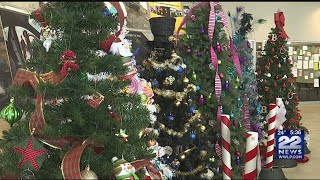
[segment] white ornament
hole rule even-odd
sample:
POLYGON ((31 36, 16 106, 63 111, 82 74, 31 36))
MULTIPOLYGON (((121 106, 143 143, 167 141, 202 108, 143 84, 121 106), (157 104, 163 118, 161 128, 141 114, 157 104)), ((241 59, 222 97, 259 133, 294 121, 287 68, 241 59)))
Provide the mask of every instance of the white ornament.
POLYGON ((51 40, 50 38, 46 39, 43 43, 44 48, 45 46, 46 52, 48 52, 52 44, 52 39, 51 40))

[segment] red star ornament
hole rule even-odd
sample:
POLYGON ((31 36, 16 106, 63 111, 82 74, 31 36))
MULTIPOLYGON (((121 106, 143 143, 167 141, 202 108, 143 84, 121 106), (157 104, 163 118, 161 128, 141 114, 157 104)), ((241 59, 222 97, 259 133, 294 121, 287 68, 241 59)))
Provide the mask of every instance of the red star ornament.
MULTIPOLYGON (((43 154, 47 153, 47 150, 35 150, 38 149, 44 149, 43 148, 43 147, 41 148, 41 146, 33 136, 31 136, 28 141, 27 146, 25 149, 15 146, 13 149, 14 151, 23 155, 22 159, 18 165, 17 167, 19 168, 25 164, 29 162, 33 167, 35 170, 39 171, 39 169, 41 165, 44 160, 44 158, 40 158, 43 154), (32 148, 37 148, 35 149, 32 148), (37 161, 38 159, 38 163, 37 161)), ((25 143, 22 144, 24 144, 23 147, 25 147, 25 143)))

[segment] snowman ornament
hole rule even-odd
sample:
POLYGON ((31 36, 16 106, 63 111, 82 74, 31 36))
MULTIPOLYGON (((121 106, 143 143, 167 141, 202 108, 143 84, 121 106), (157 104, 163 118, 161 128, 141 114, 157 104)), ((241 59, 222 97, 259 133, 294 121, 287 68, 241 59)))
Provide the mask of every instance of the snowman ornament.
POLYGON ((137 180, 139 179, 135 172, 136 171, 134 166, 133 166, 124 159, 118 159, 117 157, 113 157, 112 159, 114 170, 114 174, 117 180, 137 180))

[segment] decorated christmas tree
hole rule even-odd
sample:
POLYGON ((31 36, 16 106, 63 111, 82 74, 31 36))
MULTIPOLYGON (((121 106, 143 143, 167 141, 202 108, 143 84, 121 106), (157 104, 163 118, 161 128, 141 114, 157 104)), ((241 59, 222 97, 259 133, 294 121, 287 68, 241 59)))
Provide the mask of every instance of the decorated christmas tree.
POLYGON ((145 168, 154 179, 161 177, 147 158, 153 156, 147 151, 149 135, 141 139, 141 133, 146 135, 145 127, 156 121, 148 109, 152 109, 152 90, 150 84, 137 76, 134 58, 137 52, 131 53, 130 44, 125 38, 125 16, 118 2, 109 3, 108 7, 103 2, 57 2, 45 4, 32 14, 32 18, 40 24, 42 29, 42 35, 41 40, 37 40, 32 44, 36 50, 34 56, 27 65, 28 69, 19 69, 14 78, 13 85, 10 90, 12 101, 1 113, 2 118, 8 121, 13 126, 9 130, 4 132, 4 136, 0 143, 1 150, 0 161, 0 175, 9 177, 39 179, 109 179, 114 175, 117 179, 134 178, 141 173, 140 169, 145 168))
POLYGON ((242 72, 242 76, 241 85, 238 87, 242 95, 242 105, 243 105, 241 109, 242 113, 242 117, 245 121, 247 130, 255 131, 259 133, 259 139, 263 139, 263 124, 264 118, 260 115, 261 111, 261 105, 258 100, 258 94, 257 83, 254 70, 253 68, 254 58, 252 54, 253 49, 250 46, 247 35, 253 31, 252 26, 256 23, 260 24, 266 21, 262 19, 253 20, 252 14, 244 12, 244 7, 237 7, 235 15, 231 15, 230 12, 228 14, 231 19, 232 24, 233 36, 233 40, 238 53, 242 72))
MULTIPOLYGON (((281 122, 277 123, 278 126, 275 128, 280 128, 296 130, 297 129, 303 130, 307 130, 300 121, 302 117, 301 116, 298 109, 299 99, 298 95, 296 92, 296 85, 295 80, 291 71, 292 66, 292 62, 289 58, 288 53, 287 39, 289 38, 284 29, 284 16, 282 12, 276 12, 275 15, 275 21, 276 27, 271 29, 271 32, 269 33, 267 42, 264 48, 265 54, 261 55, 263 56, 257 60, 257 65, 256 69, 258 86, 259 100, 262 106, 268 107, 270 103, 276 103, 276 98, 282 98, 286 110, 285 119, 281 122)), ((264 111, 263 117, 267 115, 267 111, 264 111)))
MULTIPOLYGON (((201 121, 198 121, 188 127, 188 131, 195 133, 190 137, 196 137, 192 140, 185 138, 182 147, 192 144, 194 148, 185 149, 193 153, 187 154, 185 159, 180 162, 179 170, 190 171, 181 175, 187 179, 198 178, 204 178, 211 179, 213 175, 215 179, 228 178, 240 179, 242 174, 242 170, 241 166, 244 162, 245 126, 245 122, 241 119, 239 109, 241 106, 241 95, 238 90, 241 78, 241 70, 239 60, 234 46, 232 40, 228 34, 228 30, 226 17, 219 3, 215 2, 203 2, 193 7, 183 22, 186 23, 185 34, 179 38, 178 45, 179 54, 183 59, 187 67, 185 73, 186 79, 197 87, 197 91, 192 91, 188 98, 192 104, 201 114, 201 121), (193 172, 201 167, 201 171, 193 172)), ((175 139, 175 148, 181 144, 175 139)), ((176 123, 184 124, 184 122, 180 121, 176 123)))

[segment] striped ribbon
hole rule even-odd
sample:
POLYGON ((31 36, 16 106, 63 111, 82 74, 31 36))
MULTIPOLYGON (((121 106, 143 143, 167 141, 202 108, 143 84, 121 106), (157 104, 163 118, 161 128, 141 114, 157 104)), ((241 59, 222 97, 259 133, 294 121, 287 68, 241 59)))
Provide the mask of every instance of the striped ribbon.
POLYGON ((230 134, 230 119, 229 115, 222 114, 221 117, 221 124, 222 142, 222 163, 223 175, 223 179, 229 179, 231 180, 232 175, 231 168, 232 170, 231 161, 231 155, 230 134))
POLYGON ((245 109, 244 114, 245 126, 247 131, 250 131, 251 127, 250 119, 249 104, 248 99, 246 93, 243 98, 244 104, 244 111, 245 109))
POLYGON ((216 153, 218 156, 221 161, 222 159, 222 151, 221 147, 218 142, 218 140, 217 140, 215 145, 215 149, 216 153))
POLYGON ((275 104, 270 104, 269 107, 269 112, 267 116, 268 120, 268 132, 267 145, 266 162, 266 168, 272 168, 273 164, 274 146, 275 138, 274 140, 275 134, 275 125, 277 109, 276 110, 277 105, 275 104))

